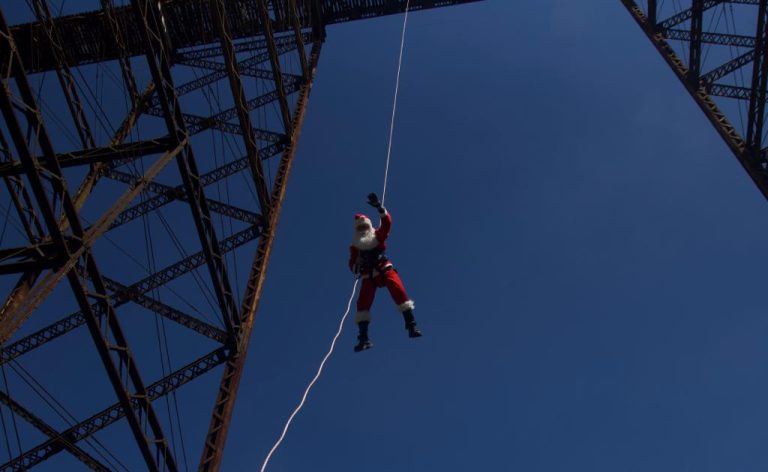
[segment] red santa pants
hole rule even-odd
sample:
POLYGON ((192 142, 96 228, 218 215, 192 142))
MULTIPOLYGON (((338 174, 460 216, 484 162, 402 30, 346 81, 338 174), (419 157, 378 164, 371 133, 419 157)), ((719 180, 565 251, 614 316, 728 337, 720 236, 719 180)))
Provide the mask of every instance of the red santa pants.
POLYGON ((373 303, 377 288, 386 286, 398 308, 402 312, 409 310, 414 308, 414 303, 408 297, 400 277, 394 269, 390 269, 371 278, 363 278, 362 284, 357 303, 357 309, 356 322, 366 321, 370 321, 370 309, 373 303))

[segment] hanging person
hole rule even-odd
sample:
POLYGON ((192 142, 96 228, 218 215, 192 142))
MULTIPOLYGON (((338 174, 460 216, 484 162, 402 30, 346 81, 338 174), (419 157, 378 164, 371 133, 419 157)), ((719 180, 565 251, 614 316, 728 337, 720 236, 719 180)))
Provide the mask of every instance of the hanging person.
POLYGON ((368 197, 368 204, 376 208, 380 215, 381 221, 379 228, 374 230, 370 220, 366 215, 359 213, 355 215, 355 232, 350 250, 349 269, 362 278, 362 284, 357 303, 356 321, 359 329, 358 343, 353 350, 357 352, 371 348, 373 345, 368 336, 368 328, 371 320, 370 309, 373 303, 377 288, 386 286, 399 310, 403 315, 406 329, 410 337, 414 338, 423 336, 418 328, 413 314, 414 302, 408 298, 402 282, 397 272, 385 254, 386 246, 386 240, 390 232, 392 220, 390 215, 379 200, 375 193, 370 193, 368 197))

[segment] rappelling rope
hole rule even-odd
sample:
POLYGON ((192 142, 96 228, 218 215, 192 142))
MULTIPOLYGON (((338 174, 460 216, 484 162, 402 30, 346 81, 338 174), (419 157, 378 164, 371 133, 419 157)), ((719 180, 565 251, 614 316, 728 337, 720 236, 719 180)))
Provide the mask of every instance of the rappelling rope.
MULTIPOLYGON (((289 417, 280 436, 267 455, 259 472, 264 472, 271 458, 284 439, 293 420, 303 407, 311 390, 321 375, 325 365, 328 360, 334 352, 336 343, 342 332, 344 324, 351 310, 351 306, 359 283, 359 276, 355 280, 346 310, 340 321, 337 331, 332 340, 329 350, 323 358, 315 375, 306 388, 300 402, 289 417)), ((383 204, 385 199, 388 179, 388 175, 394 131, 397 103, 399 88, 408 16, 410 4, 410 0, 406 0, 406 5, 403 24, 396 79, 394 97, 390 126, 386 160, 385 172, 381 202, 383 204)))
POLYGON ((404 52, 405 41, 410 0, 407 0, 402 31, 400 49, 397 70, 393 105, 392 110, 388 142, 386 162, 383 186, 381 202, 383 206, 385 200, 388 180, 388 174, 392 148, 396 113, 398 97, 399 93, 400 77, 404 52))
POLYGON ((288 419, 280 436, 266 457, 264 462, 261 468, 261 472, 264 472, 270 459, 281 443, 286 435, 289 427, 295 417, 303 407, 310 391, 321 375, 327 361, 333 353, 337 341, 342 332, 344 323, 350 312, 353 299, 360 279, 356 279, 354 283, 351 296, 350 296, 346 310, 340 322, 336 333, 331 343, 329 350, 321 362, 316 374, 307 387, 300 402, 288 419))

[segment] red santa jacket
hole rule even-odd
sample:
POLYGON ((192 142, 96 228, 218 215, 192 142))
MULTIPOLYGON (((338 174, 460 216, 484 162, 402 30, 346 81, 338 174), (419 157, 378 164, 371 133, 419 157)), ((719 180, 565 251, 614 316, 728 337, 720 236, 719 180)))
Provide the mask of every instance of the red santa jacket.
POLYGON ((386 247, 386 241, 391 229, 392 219, 390 214, 386 211, 381 216, 380 226, 375 231, 375 238, 378 244, 370 249, 362 249, 352 245, 350 248, 349 269, 354 272, 357 267, 363 276, 373 276, 375 272, 382 272, 393 266, 384 254, 386 247))

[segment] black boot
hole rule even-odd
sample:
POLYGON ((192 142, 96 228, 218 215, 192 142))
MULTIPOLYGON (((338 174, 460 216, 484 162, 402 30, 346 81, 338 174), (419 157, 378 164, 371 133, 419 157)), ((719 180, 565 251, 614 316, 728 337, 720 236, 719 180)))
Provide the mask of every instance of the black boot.
POLYGON ((407 310, 403 312, 403 316, 405 321, 405 327, 408 331, 409 337, 414 338, 421 337, 422 333, 420 331, 417 327, 415 319, 412 310, 407 310))
POLYGON ((354 352, 360 352, 372 348, 373 346, 372 342, 368 339, 368 331, 369 321, 362 321, 358 323, 359 332, 358 339, 358 344, 354 346, 354 352))

